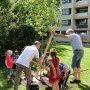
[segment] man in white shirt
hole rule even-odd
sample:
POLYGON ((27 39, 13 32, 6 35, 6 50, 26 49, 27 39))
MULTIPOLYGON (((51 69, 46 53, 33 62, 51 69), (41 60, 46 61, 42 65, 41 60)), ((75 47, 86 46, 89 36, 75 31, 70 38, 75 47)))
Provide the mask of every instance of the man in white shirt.
POLYGON ((31 69, 29 68, 30 64, 30 63, 34 57, 36 58, 37 62, 39 62, 41 65, 41 60, 39 60, 39 53, 38 49, 40 48, 41 44, 39 41, 35 41, 34 45, 30 46, 26 46, 19 57, 16 62, 16 72, 15 79, 14 90, 18 90, 18 86, 20 78, 20 76, 22 72, 22 70, 25 74, 25 76, 27 80, 26 90, 29 90, 29 86, 31 83, 32 78, 30 77, 32 77, 31 74, 31 69))
POLYGON ((84 54, 84 52, 82 42, 81 37, 77 34, 71 29, 69 29, 66 31, 66 35, 62 34, 58 34, 54 32, 51 33, 56 37, 68 38, 69 42, 70 41, 73 51, 72 66, 71 64, 74 74, 75 78, 72 82, 71 80, 71 83, 80 83, 81 82, 80 77, 80 66, 81 60, 84 54))

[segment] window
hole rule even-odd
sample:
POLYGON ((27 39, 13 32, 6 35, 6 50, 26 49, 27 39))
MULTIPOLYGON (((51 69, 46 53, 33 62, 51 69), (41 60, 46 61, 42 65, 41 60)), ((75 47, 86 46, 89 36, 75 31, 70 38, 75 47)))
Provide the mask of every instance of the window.
POLYGON ((76 0, 76 2, 81 1, 83 0, 76 0))
POLYGON ((78 8, 76 9, 76 13, 83 13, 88 12, 88 7, 83 7, 85 8, 78 8))
POLYGON ((77 29, 78 28, 87 28, 88 27, 88 23, 87 19, 83 19, 79 20, 76 20, 77 29))
POLYGON ((69 3, 71 3, 72 0, 62 0, 62 4, 69 3))
POLYGON ((87 19, 79 19, 81 20, 76 20, 76 25, 84 25, 88 23, 87 19))
POLYGON ((71 8, 66 8, 68 9, 62 9, 62 15, 70 15, 71 13, 71 8))
POLYGON ((71 24, 71 20, 62 20, 62 26, 70 26, 71 24))

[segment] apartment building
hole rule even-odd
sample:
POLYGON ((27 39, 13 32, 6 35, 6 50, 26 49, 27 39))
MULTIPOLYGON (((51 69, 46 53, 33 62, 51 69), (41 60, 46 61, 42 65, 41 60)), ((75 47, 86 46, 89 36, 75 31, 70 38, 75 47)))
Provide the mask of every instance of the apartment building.
MULTIPOLYGON (((61 0, 62 4, 61 5, 62 13, 60 17, 60 18, 62 22, 60 28, 59 27, 60 33, 64 34, 65 33, 67 29, 72 28, 74 31, 75 29, 75 32, 79 34, 81 37, 84 43, 85 42, 90 42, 90 0, 61 0)), ((57 38, 56 37, 56 41, 67 41, 67 39, 57 38)))

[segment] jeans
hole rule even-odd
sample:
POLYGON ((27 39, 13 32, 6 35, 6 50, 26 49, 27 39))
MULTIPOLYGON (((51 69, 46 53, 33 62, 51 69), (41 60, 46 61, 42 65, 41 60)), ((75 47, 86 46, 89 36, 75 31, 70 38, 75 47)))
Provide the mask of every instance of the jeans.
POLYGON ((29 86, 31 83, 32 78, 31 75, 31 69, 24 66, 20 64, 17 64, 16 67, 16 73, 15 77, 14 90, 18 90, 18 88, 21 72, 22 74, 22 70, 25 74, 25 75, 27 82, 26 86, 26 90, 30 90, 29 87, 29 86))

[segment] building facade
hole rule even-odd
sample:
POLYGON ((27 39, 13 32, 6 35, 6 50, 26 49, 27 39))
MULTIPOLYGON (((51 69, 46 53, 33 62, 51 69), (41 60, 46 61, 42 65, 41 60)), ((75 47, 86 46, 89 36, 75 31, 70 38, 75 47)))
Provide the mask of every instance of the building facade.
MULTIPOLYGON (((59 27, 60 33, 65 34, 66 30, 70 28, 73 28, 71 29, 75 30, 75 32, 79 34, 81 37, 84 43, 85 42, 90 42, 90 0, 61 0, 62 5, 61 3, 61 5, 62 13, 60 17, 62 23, 61 24, 60 29, 59 27)), ((65 40, 60 38, 56 38, 56 41, 67 41, 65 38, 65 40)))

